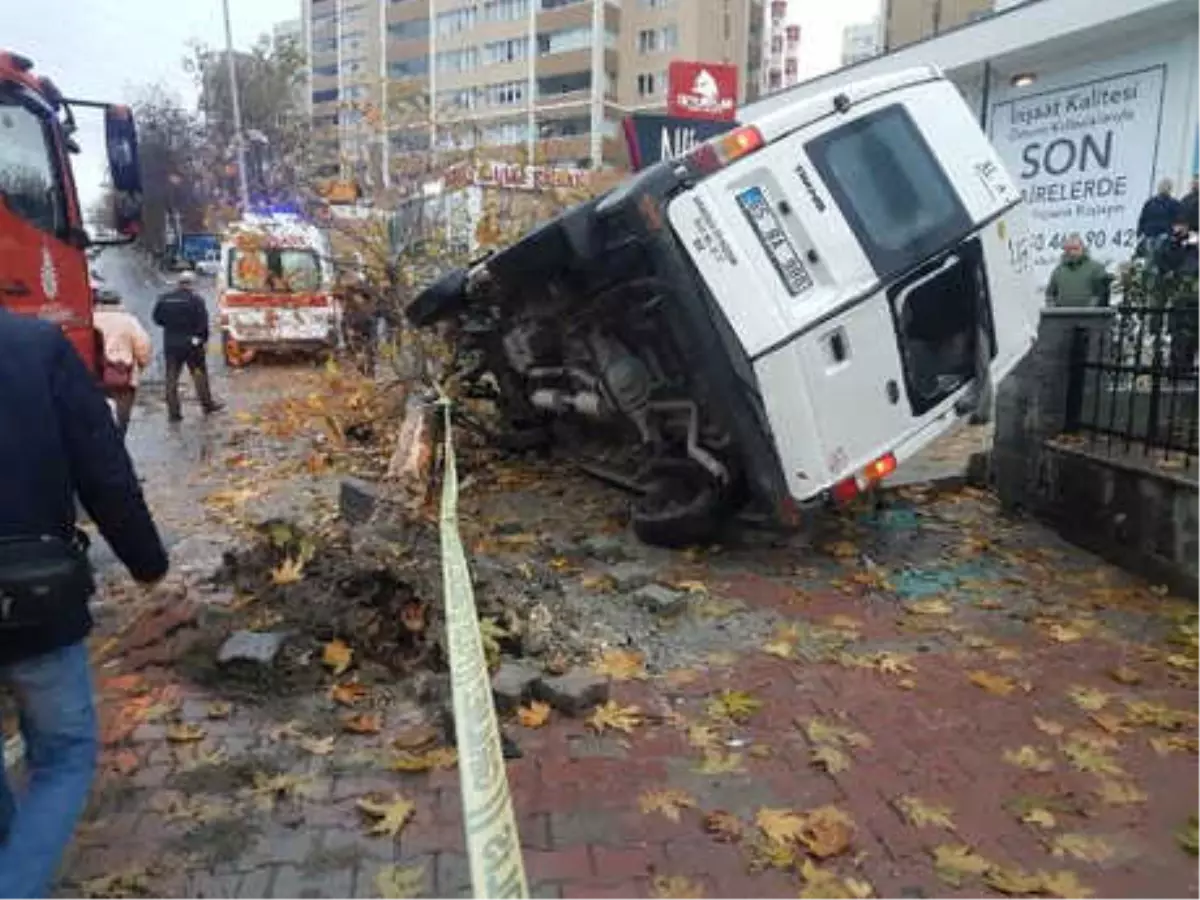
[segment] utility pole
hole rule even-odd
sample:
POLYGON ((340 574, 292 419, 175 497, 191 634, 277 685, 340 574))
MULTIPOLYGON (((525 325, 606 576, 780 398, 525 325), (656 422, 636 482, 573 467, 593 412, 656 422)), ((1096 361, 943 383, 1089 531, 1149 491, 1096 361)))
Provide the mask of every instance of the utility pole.
POLYGON ((244 140, 243 136, 239 94, 237 84, 229 6, 229 0, 222 0, 226 45, 226 53, 234 122, 234 138, 237 160, 240 195, 243 214, 248 213, 250 208, 244 140))

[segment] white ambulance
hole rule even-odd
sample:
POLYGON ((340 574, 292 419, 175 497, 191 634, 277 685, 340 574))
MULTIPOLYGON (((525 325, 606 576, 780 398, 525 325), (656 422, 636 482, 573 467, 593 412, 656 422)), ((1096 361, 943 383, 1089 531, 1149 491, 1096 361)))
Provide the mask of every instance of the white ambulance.
POLYGON ((336 348, 340 331, 340 311, 335 294, 331 244, 325 232, 293 213, 249 214, 228 228, 222 239, 217 277, 217 303, 223 354, 229 366, 245 366, 261 352, 326 352, 336 348))
POLYGON ((643 540, 683 545, 709 537, 734 506, 751 500, 788 520, 802 503, 849 498, 885 477, 963 417, 989 415, 993 385, 1016 365, 1035 341, 1041 303, 1030 279, 1025 216, 1018 192, 955 86, 930 67, 854 83, 788 106, 708 141, 683 158, 651 166, 607 195, 568 211, 509 247, 431 286, 410 305, 409 317, 420 325, 457 318, 474 370, 489 372, 499 389, 499 404, 516 430, 545 429, 561 418, 592 419, 639 464, 633 525, 643 540))

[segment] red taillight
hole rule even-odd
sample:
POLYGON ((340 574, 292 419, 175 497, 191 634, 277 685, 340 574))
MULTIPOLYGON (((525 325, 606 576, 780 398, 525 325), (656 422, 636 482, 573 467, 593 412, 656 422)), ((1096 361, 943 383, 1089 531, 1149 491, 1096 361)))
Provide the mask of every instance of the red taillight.
POLYGON ((765 140, 761 132, 754 126, 744 126, 709 140, 692 151, 687 157, 694 167, 704 174, 709 174, 765 146, 765 140))
POLYGON ((855 477, 851 476, 833 485, 831 489, 831 493, 834 500, 839 503, 847 503, 853 500, 858 494, 858 486, 855 477))
POLYGON ((865 478, 870 482, 877 481, 893 473, 898 465, 893 453, 888 453, 870 463, 865 469, 863 473, 865 478))

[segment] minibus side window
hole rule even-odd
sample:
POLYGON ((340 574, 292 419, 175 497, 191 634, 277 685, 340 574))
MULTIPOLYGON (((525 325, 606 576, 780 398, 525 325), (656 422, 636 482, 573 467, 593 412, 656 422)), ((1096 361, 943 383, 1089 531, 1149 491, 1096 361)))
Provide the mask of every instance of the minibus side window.
POLYGON ((972 222, 946 175, 907 111, 899 103, 874 112, 806 143, 806 152, 827 186, 879 276, 885 278, 910 268, 972 231, 972 222))

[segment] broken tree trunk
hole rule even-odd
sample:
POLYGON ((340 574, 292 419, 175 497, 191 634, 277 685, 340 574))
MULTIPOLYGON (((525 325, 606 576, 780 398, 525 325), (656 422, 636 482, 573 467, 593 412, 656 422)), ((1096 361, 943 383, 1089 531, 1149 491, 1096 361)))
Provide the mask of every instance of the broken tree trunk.
POLYGON ((409 395, 406 401, 404 418, 386 474, 386 480, 395 483, 402 495, 401 502, 412 511, 420 510, 428 503, 431 494, 437 439, 440 432, 439 411, 437 404, 427 396, 413 393, 409 395))

